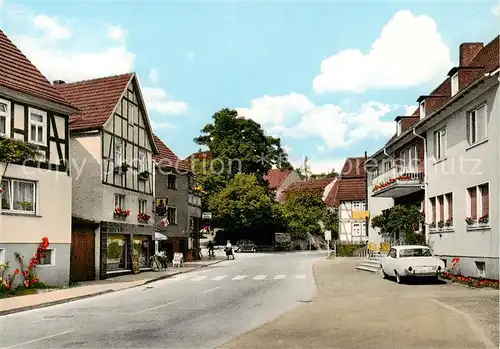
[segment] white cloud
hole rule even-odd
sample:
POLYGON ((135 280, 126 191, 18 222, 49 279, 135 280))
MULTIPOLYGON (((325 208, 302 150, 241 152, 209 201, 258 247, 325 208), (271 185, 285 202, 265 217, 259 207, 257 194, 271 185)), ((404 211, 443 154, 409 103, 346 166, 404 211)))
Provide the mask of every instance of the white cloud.
MULTIPOLYGON (((314 174, 329 173, 333 170, 340 172, 345 162, 345 158, 331 158, 327 159, 323 158, 319 159, 315 157, 311 157, 313 158, 308 158, 308 162, 309 170, 314 174)), ((299 168, 303 167, 304 161, 304 157, 296 158, 290 161, 294 168, 299 168)))
POLYGON ((497 4, 492 7, 492 12, 495 16, 500 17, 500 3, 497 4))
POLYGON ((144 98, 147 106, 151 110, 158 112, 162 114, 178 114, 182 113, 186 111, 188 107, 188 103, 181 101, 174 101, 170 100, 166 92, 161 88, 150 88, 146 87, 142 89, 144 98))
POLYGON ((407 116, 411 115, 415 112, 418 107, 417 105, 406 105, 404 106, 405 112, 405 114, 403 115, 407 116))
POLYGON ((438 33, 435 21, 431 17, 424 15, 415 15, 408 11, 399 11, 391 19, 382 30, 380 37, 373 43, 369 52, 365 54, 358 49, 346 49, 324 60, 321 64, 321 73, 314 78, 313 85, 316 92, 321 93, 343 91, 347 91, 360 93, 370 89, 379 88, 402 88, 416 86, 443 76, 453 64, 450 58, 449 50, 438 33))
POLYGON ((164 122, 158 122, 152 121, 152 126, 154 131, 156 132, 163 129, 172 129, 176 127, 170 123, 164 122))
POLYGON ((120 43, 124 43, 125 41, 125 35, 124 30, 120 27, 122 26, 117 26, 109 25, 108 28, 108 37, 111 39, 120 43))
POLYGON ((355 112, 349 112, 334 104, 316 105, 305 96, 297 93, 292 93, 284 96, 266 96, 252 100, 250 108, 243 108, 237 109, 239 114, 253 119, 262 124, 268 134, 276 136, 286 136, 296 138, 319 137, 324 141, 324 145, 329 149, 344 148, 360 142, 366 139, 382 137, 386 138, 395 133, 394 121, 385 121, 381 119, 396 107, 376 102, 365 103, 355 112))
POLYGON ((36 28, 40 30, 44 33, 44 39, 49 40, 62 40, 67 39, 71 37, 71 32, 69 28, 62 25, 58 23, 58 19, 55 17, 49 17, 45 15, 36 15, 33 19, 33 23, 36 28))
POLYGON ((149 78, 151 82, 156 83, 158 82, 159 78, 159 74, 157 69, 153 68, 152 68, 149 73, 149 78))
POLYGON ((195 54, 191 52, 186 54, 186 58, 189 60, 194 60, 195 56, 195 54))

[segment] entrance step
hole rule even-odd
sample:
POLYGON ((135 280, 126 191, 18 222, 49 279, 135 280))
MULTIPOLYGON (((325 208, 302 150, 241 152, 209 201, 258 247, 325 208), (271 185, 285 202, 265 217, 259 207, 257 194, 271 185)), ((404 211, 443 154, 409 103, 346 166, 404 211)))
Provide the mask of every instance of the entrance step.
POLYGON ((368 259, 358 264, 355 268, 356 269, 371 272, 377 272, 380 268, 380 263, 378 260, 374 260, 368 259))

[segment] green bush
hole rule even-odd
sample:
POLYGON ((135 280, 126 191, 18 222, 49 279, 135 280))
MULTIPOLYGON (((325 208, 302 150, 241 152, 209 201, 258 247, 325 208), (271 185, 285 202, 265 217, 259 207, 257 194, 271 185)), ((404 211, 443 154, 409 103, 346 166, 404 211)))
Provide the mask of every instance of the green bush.
POLYGON ((351 245, 337 244, 336 248, 337 256, 342 257, 352 257, 355 250, 356 251, 358 249, 363 247, 367 245, 351 245))

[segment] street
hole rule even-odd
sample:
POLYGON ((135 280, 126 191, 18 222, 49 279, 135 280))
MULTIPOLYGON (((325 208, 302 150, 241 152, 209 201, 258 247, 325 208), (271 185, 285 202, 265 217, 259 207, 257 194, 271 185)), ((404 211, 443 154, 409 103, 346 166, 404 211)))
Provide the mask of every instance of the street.
POLYGON ((296 253, 260 254, 236 254, 236 259, 220 263, 197 272, 188 273, 139 287, 83 300, 0 317, 2 348, 144 348, 148 347, 165 348, 213 348, 276 317, 304 301, 310 301, 315 293, 312 264, 326 254, 312 252, 296 253))

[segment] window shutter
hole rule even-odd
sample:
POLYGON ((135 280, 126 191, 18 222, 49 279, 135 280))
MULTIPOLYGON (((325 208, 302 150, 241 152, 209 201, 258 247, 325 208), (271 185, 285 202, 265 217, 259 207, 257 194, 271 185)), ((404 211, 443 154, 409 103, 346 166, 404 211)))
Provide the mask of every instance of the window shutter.
POLYGON ((450 194, 446 194, 447 201, 448 205, 448 219, 453 219, 453 198, 452 193, 448 193, 450 194))
POLYGON ((431 201, 432 213, 432 222, 436 222, 436 205, 435 198, 431 198, 430 201, 431 201))
POLYGON ((477 219, 477 191, 476 187, 474 187, 469 189, 469 193, 471 206, 471 218, 473 219, 477 219))
POLYGON ((482 200, 482 216, 486 216, 489 215, 489 185, 487 184, 485 184, 480 187, 481 188, 482 200))
POLYGON ((444 211, 445 213, 444 206, 444 198, 442 195, 438 197, 439 207, 440 221, 444 221, 444 211))

